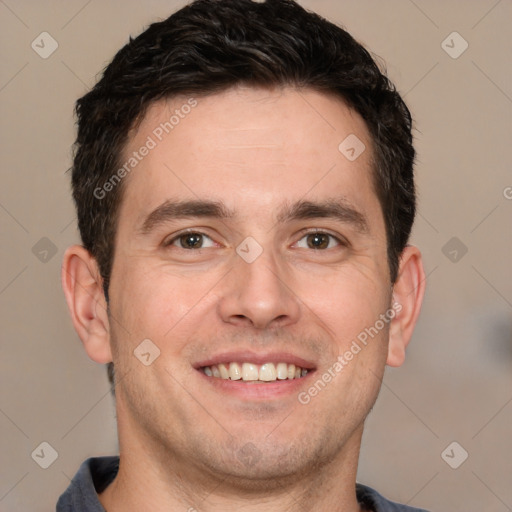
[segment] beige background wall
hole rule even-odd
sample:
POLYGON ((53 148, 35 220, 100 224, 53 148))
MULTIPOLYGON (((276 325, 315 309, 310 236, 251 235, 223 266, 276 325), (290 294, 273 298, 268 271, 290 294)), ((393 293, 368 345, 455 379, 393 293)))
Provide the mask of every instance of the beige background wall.
MULTIPOLYGON (((302 0, 302 4, 341 24, 387 62, 388 71, 409 104, 416 121, 420 209, 412 241, 423 249, 428 277, 424 309, 404 367, 387 371, 379 402, 368 420, 358 478, 393 499, 441 512, 503 512, 512 510, 512 283, 510 265, 512 250, 512 153, 510 149, 512 101, 511 45, 512 1, 302 0), (452 469, 440 455, 455 440, 470 456, 458 469, 452 469), (457 58, 452 58, 441 44, 455 30, 470 46, 457 58), (444 247, 455 236, 454 246, 444 247)), ((85 457, 117 452, 114 412, 104 368, 88 360, 69 320, 58 278, 64 248, 78 240, 69 188, 70 147, 74 139, 73 102, 93 84, 98 73, 128 37, 183 5, 185 1, 67 1, 1 0, 0 5, 1 42, 0 99, 1 170, 0 203, 1 249, 0 288, 1 333, 0 376, 0 511, 50 511, 85 457), (45 60, 31 48, 31 42, 44 30, 58 42, 58 49, 45 60), (40 468, 30 455, 44 440, 58 452, 58 459, 47 469, 40 468)), ((443 45, 454 57, 465 45, 458 36, 450 36, 443 45)), ((456 447, 447 460, 460 463, 461 448, 456 447)))

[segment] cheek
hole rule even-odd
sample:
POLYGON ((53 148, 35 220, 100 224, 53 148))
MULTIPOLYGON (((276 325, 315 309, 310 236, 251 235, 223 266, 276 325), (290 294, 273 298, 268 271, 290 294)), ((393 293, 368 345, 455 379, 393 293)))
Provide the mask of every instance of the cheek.
MULTIPOLYGON (((323 279, 308 278, 303 284, 300 296, 303 301, 325 326, 331 336, 337 340, 338 348, 342 349, 366 329, 374 326, 382 314, 389 308, 390 294, 382 284, 382 277, 365 267, 359 267, 351 265, 327 276, 323 279)), ((386 329, 381 329, 384 335, 386 329)))
POLYGON ((215 276, 205 273, 195 276, 169 271, 169 269, 159 265, 150 266, 147 262, 140 261, 127 268, 126 266, 117 274, 123 277, 117 281, 115 291, 112 295, 112 312, 116 319, 125 326, 126 330, 117 330, 124 337, 128 331, 130 339, 134 341, 148 338, 162 346, 168 346, 169 339, 173 338, 173 347, 177 348, 175 335, 206 309, 211 306, 212 295, 207 293, 215 283, 215 276))

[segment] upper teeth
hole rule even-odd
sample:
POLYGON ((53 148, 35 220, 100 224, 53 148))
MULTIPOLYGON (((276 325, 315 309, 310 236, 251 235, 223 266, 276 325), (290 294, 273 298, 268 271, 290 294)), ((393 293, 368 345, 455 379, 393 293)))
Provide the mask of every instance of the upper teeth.
POLYGON ((281 363, 275 364, 270 362, 260 365, 246 362, 241 364, 234 362, 230 363, 206 366, 201 369, 207 376, 233 380, 254 381, 262 381, 266 382, 280 380, 299 378, 305 376, 309 371, 293 364, 281 363))

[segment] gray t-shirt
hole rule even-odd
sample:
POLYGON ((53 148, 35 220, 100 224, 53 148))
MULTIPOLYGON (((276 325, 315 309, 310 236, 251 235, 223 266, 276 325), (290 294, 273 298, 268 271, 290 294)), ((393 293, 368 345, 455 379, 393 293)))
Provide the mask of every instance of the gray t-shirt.
MULTIPOLYGON (((119 457, 115 456, 90 458, 83 462, 68 488, 59 499, 56 508, 56 512, 105 512, 98 498, 98 494, 105 490, 114 479, 117 474, 119 466, 119 457)), ((376 512, 429 512, 423 509, 414 508, 389 501, 374 490, 361 484, 356 484, 356 490, 357 498, 364 510, 376 512)))

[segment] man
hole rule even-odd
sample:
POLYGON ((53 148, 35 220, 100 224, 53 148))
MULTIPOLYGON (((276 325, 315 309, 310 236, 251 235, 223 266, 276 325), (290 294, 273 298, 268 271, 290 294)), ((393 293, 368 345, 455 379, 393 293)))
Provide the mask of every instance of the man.
POLYGON ((78 131, 71 179, 83 246, 69 247, 63 261, 63 287, 75 327, 90 358, 107 364, 115 389, 120 456, 87 459, 57 505, 57 511, 285 511, 409 511, 414 509, 390 502, 375 491, 355 482, 363 424, 377 397, 386 364, 400 366, 418 316, 424 290, 424 274, 419 251, 407 243, 415 213, 411 117, 402 100, 368 54, 349 34, 290 0, 197 0, 129 42, 115 57, 96 86, 77 103, 78 131))

